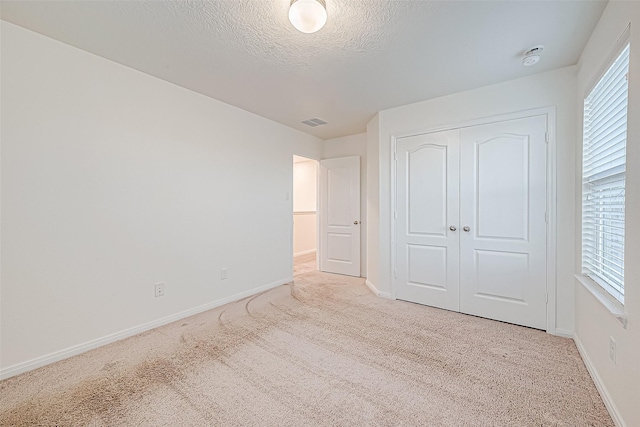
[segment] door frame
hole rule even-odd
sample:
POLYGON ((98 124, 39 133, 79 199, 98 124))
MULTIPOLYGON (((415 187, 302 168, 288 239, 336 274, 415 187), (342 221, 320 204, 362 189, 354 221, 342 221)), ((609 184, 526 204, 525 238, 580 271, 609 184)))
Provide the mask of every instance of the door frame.
MULTIPOLYGON (((319 191, 320 165, 321 157, 312 156, 307 153, 299 154, 294 150, 292 156, 304 157, 317 163, 316 174, 316 243, 316 271, 320 270, 319 256, 318 255, 320 251, 320 241, 319 237, 320 233, 320 222, 319 218, 320 210, 320 196, 319 191)), ((294 226, 293 222, 294 218, 293 211, 293 162, 292 165, 291 173, 292 179, 289 193, 290 195, 291 208, 292 216, 291 214, 290 235, 290 268, 292 280, 293 280, 294 264, 293 234, 294 226)))
POLYGON ((390 162, 391 180, 391 217, 390 221, 391 237, 390 241, 391 263, 391 297, 397 300, 397 290, 396 229, 397 207, 397 140, 401 138, 500 122, 538 116, 546 116, 547 121, 546 174, 546 208, 547 213, 546 242, 546 292, 547 296, 546 317, 546 332, 553 335, 559 334, 556 328, 557 294, 556 270, 557 232, 557 189, 556 182, 557 178, 556 149, 556 106, 549 106, 493 116, 464 121, 410 131, 393 133, 390 139, 391 158, 390 162))

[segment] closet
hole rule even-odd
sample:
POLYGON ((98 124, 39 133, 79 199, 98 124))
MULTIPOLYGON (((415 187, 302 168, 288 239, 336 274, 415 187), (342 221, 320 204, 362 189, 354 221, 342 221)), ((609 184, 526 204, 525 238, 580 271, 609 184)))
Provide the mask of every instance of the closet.
POLYGON ((396 140, 395 286, 397 298, 423 304, 546 330, 547 288, 546 280, 547 222, 547 115, 540 115, 400 138, 396 140))

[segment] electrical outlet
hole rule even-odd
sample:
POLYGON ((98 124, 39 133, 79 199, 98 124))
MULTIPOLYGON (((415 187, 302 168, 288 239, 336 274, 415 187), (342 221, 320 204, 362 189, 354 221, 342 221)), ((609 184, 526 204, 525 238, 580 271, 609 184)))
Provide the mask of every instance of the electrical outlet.
POLYGON ((609 346, 609 355, 610 359, 614 362, 614 365, 616 362, 616 341, 612 338, 614 337, 610 337, 609 346))
POLYGON ((155 297, 160 297, 165 295, 165 284, 163 283, 158 283, 156 284, 155 285, 155 297))
POLYGON ((228 270, 227 268, 223 268, 222 270, 221 268, 221 280, 226 280, 228 277, 228 270))

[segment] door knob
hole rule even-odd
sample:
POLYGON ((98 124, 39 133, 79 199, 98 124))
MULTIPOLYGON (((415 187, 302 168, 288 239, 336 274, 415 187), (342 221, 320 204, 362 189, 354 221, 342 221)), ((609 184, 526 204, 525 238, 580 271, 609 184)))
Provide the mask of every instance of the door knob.
POLYGON ((469 232, 470 231, 470 227, 468 226, 464 226, 463 229, 465 232, 469 232))
POLYGON ((354 225, 358 225, 359 223, 359 221, 354 221, 354 225))
POLYGON ((455 232, 457 229, 454 225, 451 225, 449 228, 450 230, 455 232))

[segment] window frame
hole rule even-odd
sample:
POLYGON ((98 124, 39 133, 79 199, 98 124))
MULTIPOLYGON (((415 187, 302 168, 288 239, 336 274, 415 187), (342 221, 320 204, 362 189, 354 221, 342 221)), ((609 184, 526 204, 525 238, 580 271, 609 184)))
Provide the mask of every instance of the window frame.
MULTIPOLYGON (((590 232, 585 226, 585 207, 589 205, 585 197, 593 194, 598 190, 587 190, 587 183, 585 175, 585 150, 589 147, 587 139, 587 113, 588 101, 592 96, 596 88, 602 83, 626 49, 630 49, 629 26, 618 40, 615 49, 601 68, 599 74, 595 76, 583 99, 582 121, 581 172, 581 205, 582 209, 581 226, 582 243, 580 256, 581 266, 581 274, 589 278, 620 304, 624 304, 624 259, 625 239, 626 203, 621 204, 623 217, 622 221, 622 259, 620 263, 621 276, 620 286, 611 283, 602 275, 585 267, 585 249, 591 248, 594 252, 598 251, 598 247, 603 245, 604 240, 602 236, 610 233, 602 231, 595 231, 594 227, 591 232, 600 237, 595 237, 591 246, 585 244, 585 234, 590 232)), ((628 143, 626 133, 628 129, 628 110, 629 60, 627 56, 626 89, 626 107, 624 124, 625 128, 624 147, 624 170, 626 171, 626 147, 628 143)), ((612 252, 606 252, 603 246, 600 264, 605 265, 605 256, 612 252)), ((622 185, 623 193, 626 189, 626 172, 623 171, 622 185)), ((615 98, 607 93, 607 102, 615 98)), ((614 149, 615 144, 609 145, 610 141, 606 145, 614 149)))

